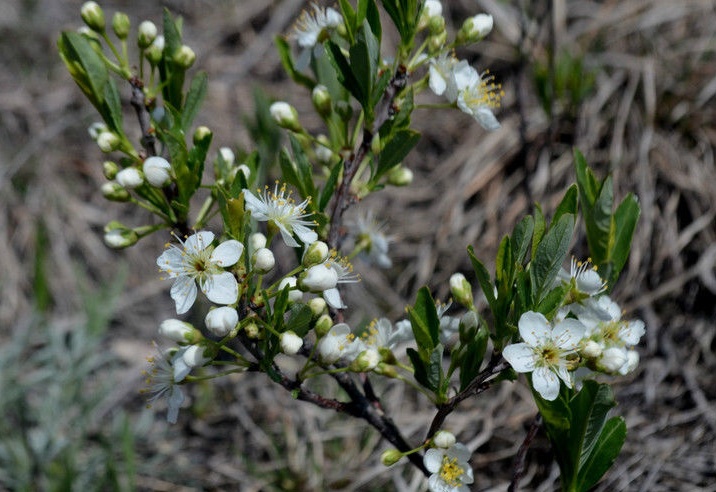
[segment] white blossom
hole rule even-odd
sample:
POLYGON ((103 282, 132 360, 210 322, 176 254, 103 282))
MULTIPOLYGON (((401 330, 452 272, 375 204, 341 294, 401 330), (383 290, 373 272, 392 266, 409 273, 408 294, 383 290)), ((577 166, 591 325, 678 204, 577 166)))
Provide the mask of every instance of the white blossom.
POLYGON ((449 448, 431 448, 426 451, 423 461, 426 468, 431 474, 428 481, 428 485, 431 492, 470 492, 468 485, 473 483, 474 478, 472 469, 468 463, 471 453, 464 444, 457 443, 449 448))
POLYGON ((318 344, 318 352, 324 363, 331 364, 341 359, 353 360, 360 353, 365 349, 364 345, 360 339, 355 337, 346 323, 340 323, 333 326, 325 336, 321 338, 318 344))
POLYGON ((164 186, 170 179, 171 164, 163 157, 153 156, 146 159, 143 164, 143 171, 146 179, 149 183, 151 185, 159 188, 164 186))
POLYGON ((293 31, 291 35, 302 48, 309 48, 315 46, 328 31, 337 27, 343 23, 343 19, 340 13, 336 10, 329 7, 324 9, 313 3, 313 15, 307 11, 303 11, 293 27, 293 31))
POLYGON ((205 325, 210 332, 216 336, 220 337, 224 337, 230 333, 237 325, 239 320, 239 316, 237 310, 228 306, 222 306, 210 310, 205 317, 205 325))
POLYGON ((466 71, 467 80, 458 85, 457 105, 464 112, 470 115, 482 126, 487 130, 495 130, 500 127, 500 124, 494 115, 492 110, 499 107, 503 93, 500 84, 494 83, 494 77, 487 72, 481 75, 477 71, 469 72, 466 71), (463 88, 459 87, 463 84, 463 88))

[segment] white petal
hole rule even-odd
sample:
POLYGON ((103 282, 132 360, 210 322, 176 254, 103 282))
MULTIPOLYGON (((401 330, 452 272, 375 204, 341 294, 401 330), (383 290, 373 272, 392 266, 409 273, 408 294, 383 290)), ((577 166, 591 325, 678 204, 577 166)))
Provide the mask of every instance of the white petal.
POLYGON ((442 95, 445 91, 447 87, 447 83, 443 75, 436 66, 432 65, 429 68, 429 85, 432 91, 437 95, 442 95))
POLYGON ((579 344, 586 334, 586 327, 578 320, 571 318, 566 318, 555 326, 552 332, 552 338, 560 349, 565 350, 574 350, 579 344))
POLYGON ((534 388, 545 400, 552 401, 556 399, 559 394, 560 384, 559 378, 549 369, 545 367, 538 367, 532 374, 532 383, 534 388))
POLYGON ((464 444, 460 443, 456 443, 455 445, 450 448, 447 452, 448 455, 455 458, 460 462, 467 463, 469 460, 472 454, 469 450, 464 444))
POLYGON ((531 347, 524 343, 510 344, 504 348, 502 353, 504 358, 508 361, 515 371, 522 373, 527 372, 532 372, 535 368, 535 355, 531 347))
POLYGON ((170 278, 178 277, 184 270, 185 266, 183 261, 184 257, 183 252, 177 248, 171 247, 165 251, 158 257, 156 262, 158 267, 163 271, 167 272, 170 278))
POLYGON ((344 309, 347 307, 342 301, 339 290, 337 288, 327 289, 328 290, 323 291, 323 297, 326 301, 328 305, 334 309, 344 309))
POLYGON ((570 374, 567 369, 566 366, 562 365, 556 368, 556 373, 559 378, 565 383, 567 387, 571 388, 572 386, 572 380, 570 374))
POLYGON ((490 108, 486 106, 482 106, 477 108, 473 110, 473 116, 478 123, 485 129, 489 131, 493 131, 497 129, 501 126, 499 122, 495 116, 490 108))
POLYGON ((282 225, 278 223, 276 224, 279 228, 282 238, 287 246, 292 247, 298 247, 299 245, 297 241, 293 237, 289 231, 282 225))
POLYGON ((210 261, 217 264, 222 267, 227 267, 235 264, 240 258, 244 249, 244 245, 238 241, 234 240, 228 240, 218 245, 211 255, 210 261))
POLYGON ((300 224, 296 224, 292 226, 294 232, 305 245, 309 245, 318 240, 317 233, 313 231, 309 228, 300 224))
POLYGON ((177 421, 179 409, 185 398, 181 388, 175 385, 172 385, 167 401, 167 421, 172 424, 175 424, 177 421))
POLYGON ((540 313, 530 311, 521 315, 518 324, 521 337, 530 347, 537 347, 543 345, 545 341, 551 338, 552 330, 545 316, 540 313))
POLYGON ((265 204, 259 199, 255 196, 247 189, 243 189, 244 199, 246 208, 252 213, 253 218, 258 219, 256 220, 266 219, 265 212, 265 204), (260 214, 263 217, 259 217, 260 214))
POLYGON ((643 321, 639 320, 628 322, 625 326, 620 329, 619 334, 620 337, 627 345, 632 346, 638 344, 641 338, 645 333, 645 325, 643 321))
POLYGON ((211 244, 214 238, 214 234, 209 231, 200 231, 188 237, 184 243, 184 247, 188 254, 195 254, 203 250, 211 244))
POLYGON ((424 456, 423 461, 426 468, 430 473, 436 473, 441 469, 444 452, 445 451, 434 448, 432 448, 427 450, 424 456))
POLYGON ((177 314, 185 314, 192 306, 196 299, 197 293, 197 289, 193 279, 186 276, 177 277, 171 288, 170 294, 176 305, 176 310, 177 314))
POLYGON ((201 286, 204 293, 209 300, 217 304, 231 304, 237 301, 238 295, 238 283, 232 273, 228 272, 223 272, 212 276, 201 286))

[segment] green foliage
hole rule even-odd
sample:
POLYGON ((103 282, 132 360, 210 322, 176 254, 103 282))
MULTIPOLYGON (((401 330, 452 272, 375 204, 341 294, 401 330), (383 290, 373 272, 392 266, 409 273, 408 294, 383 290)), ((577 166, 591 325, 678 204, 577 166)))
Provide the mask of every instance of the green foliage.
POLYGON ((587 97, 593 92, 595 84, 595 72, 586 67, 584 61, 584 56, 580 55, 574 56, 565 51, 555 56, 550 54, 549 60, 537 60, 533 67, 533 79, 538 97, 544 110, 549 116, 553 116, 554 106, 558 104, 575 117, 577 109, 587 97))

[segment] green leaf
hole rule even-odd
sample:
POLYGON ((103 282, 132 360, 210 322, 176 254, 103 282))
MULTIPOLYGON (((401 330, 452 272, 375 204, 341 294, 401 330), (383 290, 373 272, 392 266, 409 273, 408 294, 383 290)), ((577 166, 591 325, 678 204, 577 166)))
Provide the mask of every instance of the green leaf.
POLYGON ((123 125, 123 121, 121 101, 120 95, 114 80, 110 78, 104 86, 104 105, 107 109, 104 113, 109 117, 105 121, 110 129, 111 129, 118 135, 124 135, 123 125))
POLYGON ((62 32, 58 44, 61 56, 74 80, 89 100, 100 113, 108 125, 111 119, 104 106, 105 86, 109 79, 108 71, 104 62, 94 50, 88 40, 81 34, 74 32, 62 32))
POLYGON ((468 246, 468 253, 479 284, 487 300, 488 304, 493 312, 495 311, 495 304, 496 300, 494 291, 494 287, 489 272, 482 262, 476 257, 473 246, 468 246))
POLYGON ((534 229, 532 245, 531 258, 534 258, 537 247, 542 240, 544 236, 546 229, 546 223, 544 215, 539 204, 535 204, 535 213, 534 218, 535 222, 534 229))
POLYGON ((376 181, 396 165, 400 164, 407 155, 415 146, 418 142, 420 138, 420 133, 410 129, 398 131, 385 146, 381 152, 375 174, 372 181, 376 181))
POLYGON ((514 254, 514 261, 517 263, 521 263, 525 260, 525 256, 531 242, 534 229, 534 221, 533 217, 528 215, 521 220, 514 228, 511 238, 511 247, 514 254))
POLYGON ((353 8, 348 0, 339 0, 339 3, 347 33, 349 43, 353 44, 356 34, 357 28, 362 19, 357 22, 356 12, 353 8))
POLYGON ((635 196, 630 193, 619 205, 613 217, 613 225, 614 232, 610 240, 610 257, 613 263, 613 270, 607 281, 610 286, 616 281, 627 260, 630 250, 633 236, 640 214, 640 207, 635 196))
POLYGON ((541 301, 546 289, 550 287, 566 257, 572 237, 574 225, 573 215, 567 214, 562 216, 556 224, 552 224, 549 230, 537 247, 530 268, 532 291, 537 304, 541 301))
POLYGON ((465 348, 464 355, 459 366, 460 368, 460 391, 463 391, 475 378, 479 374, 486 350, 489 337, 489 332, 485 326, 481 325, 474 340, 470 341, 465 348))
POLYGON ((299 337, 303 337, 307 334, 310 327, 310 323, 312 318, 312 310, 305 304, 294 304, 289 311, 288 318, 285 323, 285 329, 294 331, 299 337))
POLYGON ((427 287, 423 287, 418 291, 415 305, 408 307, 408 312, 411 323, 413 333, 421 353, 422 354, 431 352, 438 344, 439 336, 439 320, 435 303, 427 287))
POLYGON ((368 95, 364 94, 360 85, 353 72, 351 65, 342 52, 340 47, 331 41, 326 41, 327 53, 328 54, 338 76, 338 80, 344 88, 358 100, 363 106, 363 101, 367 101, 368 95))
POLYGON ((318 205, 318 211, 324 211, 329 202, 332 197, 336 187, 338 179, 344 166, 344 161, 342 160, 334 165, 328 178, 320 194, 318 205))
POLYGON ((186 132, 188 131, 206 95, 208 83, 207 80, 207 76, 205 72, 200 72, 193 79, 186 97, 181 117, 181 127, 186 132))
POLYGON ((166 7, 163 13, 163 34, 165 39, 165 43, 162 60, 159 65, 161 78, 164 85, 162 91, 165 102, 177 110, 181 110, 183 101, 182 92, 185 70, 177 66, 173 61, 173 55, 180 49, 182 44, 181 33, 181 18, 174 20, 166 7))
POLYGON ((375 0, 362 0, 366 3, 366 8, 365 17, 369 25, 372 32, 375 36, 379 45, 382 37, 382 27, 380 19, 380 13, 376 4, 375 0))
POLYGON ((377 75, 377 68, 379 61, 380 53, 379 42, 371 30, 367 21, 363 21, 362 27, 358 33, 354 44, 349 47, 350 65, 353 75, 359 86, 361 97, 356 97, 364 109, 366 121, 368 124, 372 122, 373 106, 371 105, 373 93, 377 75))
POLYGON ((512 249, 509 236, 504 236, 499 246, 496 259, 496 279, 499 289, 506 285, 507 288, 511 287, 514 268, 512 249))
POLYGON ((533 309, 543 314, 550 320, 555 311, 560 307, 561 307, 570 289, 570 285, 561 283, 560 285, 548 291, 546 295, 541 300, 533 309))
POLYGON ((290 45, 284 36, 278 35, 274 37, 274 43, 277 48, 280 60, 284 69, 294 82, 307 88, 311 91, 316 84, 314 80, 297 70, 294 63, 290 45))
POLYGON ((444 350, 442 344, 438 344, 430 353, 429 358, 429 362, 427 370, 427 379, 431 388, 435 388, 439 401, 441 401, 445 398, 443 383, 443 369, 442 365, 443 351, 444 350))
MULTIPOLYGON (((297 186, 299 192, 304 199, 311 197, 314 200, 317 196, 317 191, 313 182, 313 169, 300 143, 292 133, 289 136, 292 151, 296 166, 297 175, 299 182, 297 186)), ((310 207, 316 206, 312 201, 310 207)))
POLYGON ((407 348, 407 354, 412 364, 414 377, 417 382, 432 391, 438 390, 436 386, 432 386, 428 377, 428 364, 424 362, 419 353, 414 348, 407 348))
POLYGON ((563 215, 568 214, 572 215, 576 219, 578 208, 578 190, 577 186, 573 184, 566 192, 562 200, 555 210, 552 220, 552 222, 557 222, 563 215))
POLYGON ((612 465, 618 456, 625 441, 627 428, 623 417, 613 417, 606 422, 592 451, 588 457, 580 464, 580 468, 577 479, 577 490, 582 491, 588 491, 594 486, 612 465))

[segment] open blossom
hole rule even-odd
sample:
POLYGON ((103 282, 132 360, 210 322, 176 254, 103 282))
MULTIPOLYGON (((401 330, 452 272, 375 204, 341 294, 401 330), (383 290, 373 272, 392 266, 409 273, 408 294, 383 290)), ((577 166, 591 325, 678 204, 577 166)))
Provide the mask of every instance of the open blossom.
POLYGON ((181 389, 177 384, 184 379, 190 370, 182 371, 177 373, 173 364, 173 360, 180 358, 181 354, 177 352, 173 356, 162 352, 154 343, 155 355, 147 359, 151 366, 149 370, 144 372, 146 388, 141 391, 144 393, 148 393, 150 396, 147 403, 149 407, 155 402, 162 398, 166 398, 167 404, 167 421, 170 423, 176 423, 179 409, 185 398, 181 389))
POLYGON ((599 275, 595 268, 589 260, 584 262, 572 258, 569 272, 563 269, 560 270, 557 278, 565 282, 570 283, 574 282, 574 287, 584 296, 594 296, 606 290, 607 284, 599 275))
POLYGON ((472 116, 481 126, 487 130, 494 130, 500 127, 500 124, 493 113, 493 108, 499 108, 503 94, 500 84, 494 83, 494 77, 490 75, 486 72, 481 75, 476 71, 472 72, 466 72, 468 79, 464 83, 464 88, 460 89, 457 99, 457 105, 464 112, 472 116))
POLYGON ((568 369, 568 357, 576 353, 578 347, 586 331, 585 326, 577 320, 569 318, 563 320, 553 327, 545 317, 540 313, 530 311, 523 314, 518 321, 519 332, 524 342, 508 345, 503 350, 503 356, 516 372, 523 373, 532 372, 532 383, 535 390, 546 400, 555 400, 559 393, 561 379, 571 389, 572 384, 568 369))
POLYGON ((324 363, 331 364, 341 359, 354 360, 365 348, 364 343, 353 334, 347 324, 343 323, 339 323, 330 328, 329 332, 318 342, 318 352, 324 363))
POLYGON ((474 479, 473 472, 468 462, 471 454, 465 445, 457 443, 447 449, 441 448, 431 448, 426 451, 423 461, 426 468, 431 474, 429 478, 428 485, 431 492, 470 492, 468 485, 473 483, 474 479))
POLYGON ((291 37, 295 39, 299 45, 304 48, 309 48, 315 46, 317 42, 321 41, 326 32, 339 26, 343 23, 343 19, 340 13, 336 10, 329 7, 324 9, 313 3, 313 15, 307 11, 303 11, 301 15, 294 25, 291 37))
MULTIPOLYGON (((331 259, 326 264, 336 273, 337 279, 337 284, 350 283, 355 283, 360 281, 360 278, 358 274, 354 274, 352 265, 345 259, 331 259)), ((323 290, 322 295, 328 305, 334 309, 344 309, 347 307, 344 303, 340 295, 337 285, 332 288, 323 290)))
POLYGON ((392 267, 392 261, 388 255, 389 245, 391 238, 382 233, 384 224, 376 220, 374 216, 370 211, 359 217, 350 224, 351 232, 355 237, 356 245, 362 249, 361 253, 361 257, 381 268, 386 269, 392 267))
POLYGON ((294 233, 306 245, 310 244, 317 240, 318 235, 308 227, 316 223, 305 218, 312 214, 306 212, 306 207, 308 203, 308 198, 298 205, 291 197, 291 193, 287 192, 285 183, 280 189, 277 182, 272 193, 267 186, 258 198, 245 188, 243 191, 247 209, 251 212, 253 219, 270 222, 278 228, 285 243, 291 247, 299 247, 298 242, 293 238, 294 233))
POLYGON ((208 231, 201 231, 190 236, 179 245, 168 245, 166 251, 157 258, 157 264, 161 270, 168 273, 170 278, 175 279, 170 292, 172 298, 175 302, 177 314, 182 314, 187 312, 195 302, 197 294, 196 282, 208 299, 212 302, 219 304, 231 304, 237 301, 238 295, 238 283, 233 274, 223 269, 233 265, 240 259, 243 252, 243 244, 235 240, 229 240, 222 243, 215 248, 211 245, 215 235, 208 231))

